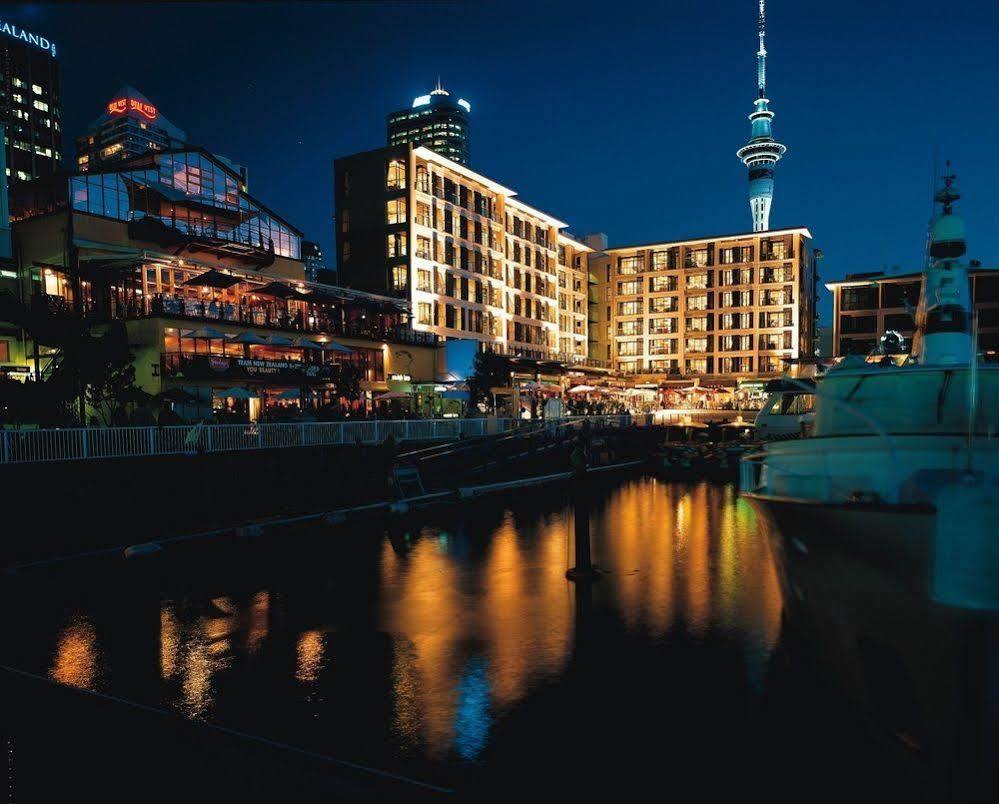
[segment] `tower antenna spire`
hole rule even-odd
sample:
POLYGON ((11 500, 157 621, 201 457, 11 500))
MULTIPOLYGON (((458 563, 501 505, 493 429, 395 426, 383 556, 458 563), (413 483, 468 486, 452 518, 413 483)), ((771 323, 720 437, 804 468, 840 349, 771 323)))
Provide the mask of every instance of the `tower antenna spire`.
POLYGON ((758 82, 759 98, 766 98, 766 58, 765 37, 766 33, 765 0, 759 0, 759 17, 758 21, 759 37, 759 49, 757 53, 758 65, 758 82))
POLYGON ((758 0, 758 24, 759 46, 757 53, 757 67, 758 97, 754 102, 755 110, 748 116, 751 123, 751 136, 749 142, 736 152, 747 168, 750 188, 749 197, 752 217, 753 231, 769 231, 769 219, 774 187, 774 167, 787 150, 786 146, 776 141, 772 134, 772 121, 774 114, 768 107, 769 101, 766 96, 765 0, 758 0))

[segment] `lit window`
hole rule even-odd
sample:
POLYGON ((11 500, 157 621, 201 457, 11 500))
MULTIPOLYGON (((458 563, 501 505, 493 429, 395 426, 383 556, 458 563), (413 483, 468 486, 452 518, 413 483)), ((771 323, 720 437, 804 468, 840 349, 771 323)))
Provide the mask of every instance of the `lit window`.
POLYGON ((392 289, 398 291, 405 290, 408 285, 408 269, 406 265, 399 265, 392 268, 392 289))
POLYGON ((397 159, 389 160, 387 171, 387 178, 386 185, 388 189, 404 189, 406 186, 406 164, 401 160, 397 159))
POLYGON ((387 201, 387 223, 391 225, 405 223, 406 221, 406 198, 400 198, 387 201))
POLYGON ((49 105, 42 101, 35 99, 33 102, 33 107, 41 111, 48 112, 49 110, 49 105))
POLYGON ((32 84, 32 89, 33 93, 39 95, 43 94, 43 90, 41 86, 36 84, 32 84))

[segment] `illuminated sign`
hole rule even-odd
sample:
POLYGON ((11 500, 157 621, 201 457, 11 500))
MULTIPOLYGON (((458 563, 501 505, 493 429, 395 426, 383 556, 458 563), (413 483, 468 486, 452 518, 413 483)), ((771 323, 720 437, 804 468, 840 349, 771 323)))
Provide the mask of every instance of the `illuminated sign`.
POLYGON ((5 22, 0 22, 0 32, 12 37, 36 46, 43 50, 50 52, 54 58, 56 55, 56 47, 54 43, 42 36, 28 32, 22 28, 19 28, 15 25, 5 22))
POLYGON ((157 118, 157 108, 151 104, 143 102, 133 98, 120 98, 109 103, 107 108, 110 114, 123 114, 129 111, 135 111, 141 114, 151 121, 157 118))
POLYGON ((463 99, 459 99, 457 102, 459 106, 463 107, 466 111, 470 113, 471 109, 470 103, 463 99))
POLYGON ((413 108, 429 104, 431 100, 430 95, 423 95, 415 98, 413 102, 413 108))

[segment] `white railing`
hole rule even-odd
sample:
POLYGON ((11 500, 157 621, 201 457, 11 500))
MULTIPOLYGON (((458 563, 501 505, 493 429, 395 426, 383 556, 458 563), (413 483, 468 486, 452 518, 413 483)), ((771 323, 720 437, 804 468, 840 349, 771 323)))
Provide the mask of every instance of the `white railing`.
POLYGON ((587 420, 592 426, 611 427, 631 426, 632 416, 611 416, 569 417, 557 420, 476 419, 378 420, 301 423, 233 424, 198 424, 193 426, 84 428, 19 430, 0 430, 0 463, 26 463, 244 450, 353 444, 380 444, 390 435, 397 441, 447 440, 543 427, 562 426, 579 427, 587 420))

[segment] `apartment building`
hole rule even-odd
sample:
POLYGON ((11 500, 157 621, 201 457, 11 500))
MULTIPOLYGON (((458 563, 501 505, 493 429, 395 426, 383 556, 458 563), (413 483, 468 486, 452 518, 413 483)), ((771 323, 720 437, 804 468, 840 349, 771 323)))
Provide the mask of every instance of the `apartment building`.
POLYGON ((812 355, 815 335, 816 255, 808 228, 794 228, 611 248, 591 259, 590 268, 597 284, 590 320, 596 331, 591 340, 591 355, 610 360, 614 371, 653 383, 669 377, 715 377, 735 380, 778 375, 783 369, 785 359, 812 355))
MULTIPOLYGON (((848 274, 844 280, 825 283, 826 287, 833 295, 833 329, 832 338, 833 356, 839 357, 851 354, 868 355, 876 349, 885 333, 890 331, 901 334, 906 354, 911 348, 915 325, 913 313, 918 303, 921 287, 921 273, 889 274, 882 272, 848 274)), ((979 267, 971 270, 972 295, 978 330, 980 352, 993 360, 999 352, 999 270, 979 267)))
POLYGON ((537 359, 581 363, 587 359, 587 256, 593 249, 565 234, 566 223, 521 201, 513 190, 427 148, 401 144, 341 158, 334 165, 337 250, 341 280, 348 286, 408 300, 413 308, 413 329, 452 339, 471 339, 499 353, 537 359))

